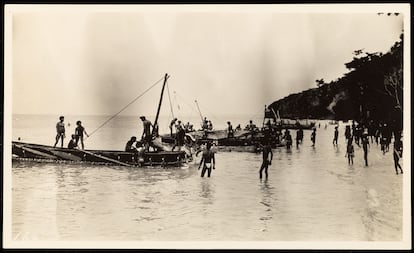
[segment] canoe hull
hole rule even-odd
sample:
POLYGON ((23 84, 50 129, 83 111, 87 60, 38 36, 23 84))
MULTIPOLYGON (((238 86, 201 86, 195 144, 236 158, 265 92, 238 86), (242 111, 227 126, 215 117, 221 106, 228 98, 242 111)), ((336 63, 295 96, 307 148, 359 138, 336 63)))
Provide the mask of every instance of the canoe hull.
POLYGON ((163 165, 167 166, 176 165, 180 165, 186 162, 186 155, 184 151, 171 151, 149 152, 145 152, 141 154, 123 151, 103 150, 86 150, 84 151, 76 149, 60 148, 55 148, 50 146, 26 143, 18 142, 12 142, 12 152, 14 160, 29 160, 51 162, 83 163, 120 165, 137 166, 150 166, 163 165))

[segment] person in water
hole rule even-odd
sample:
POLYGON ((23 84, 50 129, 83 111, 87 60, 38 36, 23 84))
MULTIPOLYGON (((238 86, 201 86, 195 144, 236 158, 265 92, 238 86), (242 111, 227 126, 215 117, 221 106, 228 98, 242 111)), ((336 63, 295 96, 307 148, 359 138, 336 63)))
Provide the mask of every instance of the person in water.
POLYGON ((214 153, 211 149, 212 144, 209 142, 208 141, 206 148, 207 149, 203 151, 202 158, 199 165, 198 170, 203 164, 203 168, 201 173, 201 177, 204 177, 206 171, 208 171, 208 177, 210 177, 212 168, 213 169, 215 169, 215 158, 214 153))
POLYGON ((227 131, 227 137, 230 138, 234 137, 234 131, 230 121, 228 121, 227 124, 228 124, 227 131))
POLYGON ((338 145, 338 137, 339 135, 338 126, 335 126, 334 137, 333 141, 333 145, 336 146, 338 145))
POLYGON ((69 150, 70 149, 73 149, 77 148, 76 140, 76 136, 77 135, 73 134, 71 135, 71 139, 68 145, 69 150))
POLYGON ((77 121, 76 124, 77 126, 75 130, 76 140, 76 144, 77 146, 80 139, 82 151, 84 148, 83 136, 84 132, 87 137, 89 137, 89 136, 86 131, 84 127, 81 125, 81 121, 77 121))
POLYGON ((368 149, 370 145, 369 142, 368 134, 366 131, 362 136, 362 143, 364 154, 365 167, 366 166, 368 166, 368 149))
POLYGON ((351 129, 349 125, 347 125, 345 129, 345 137, 347 141, 352 138, 351 129))
POLYGON ((345 157, 349 158, 348 159, 348 164, 353 164, 354 150, 354 148, 352 144, 352 138, 351 138, 349 139, 348 140, 348 141, 346 153, 345 157))
POLYGON ((403 171, 401 165, 400 166, 399 161, 402 156, 402 143, 400 139, 396 139, 394 143, 394 150, 393 154, 395 170, 397 175, 398 175, 398 168, 400 169, 400 173, 403 174, 403 171))
POLYGON ((303 131, 301 127, 300 126, 296 133, 296 145, 298 148, 300 143, 301 144, 303 140, 303 131))
POLYGON ((273 158, 273 153, 271 147, 267 141, 264 144, 262 152, 263 158, 262 164, 259 172, 260 176, 260 179, 262 179, 262 175, 263 169, 265 172, 266 179, 268 176, 268 166, 272 164, 271 163, 273 158))
POLYGON ((61 146, 63 149, 63 141, 65 137, 65 131, 64 116, 60 116, 59 118, 59 122, 56 124, 56 128, 57 134, 55 139, 56 139, 54 146, 55 148, 60 138, 61 142, 61 146))
POLYGON ((315 145, 316 139, 316 128, 313 128, 313 132, 311 134, 312 147, 316 146, 315 145))
POLYGON ((291 137, 290 132, 287 128, 285 132, 285 136, 286 146, 288 150, 290 150, 292 143, 292 135, 291 137))
POLYGON ((177 118, 174 118, 170 123, 169 127, 170 131, 170 135, 172 138, 173 132, 173 128, 177 120, 177 118))
POLYGON ((145 146, 145 151, 148 151, 149 149, 150 144, 152 140, 151 129, 152 123, 148 120, 147 120, 145 116, 141 116, 140 119, 142 120, 143 124, 143 133, 141 138, 145 146))

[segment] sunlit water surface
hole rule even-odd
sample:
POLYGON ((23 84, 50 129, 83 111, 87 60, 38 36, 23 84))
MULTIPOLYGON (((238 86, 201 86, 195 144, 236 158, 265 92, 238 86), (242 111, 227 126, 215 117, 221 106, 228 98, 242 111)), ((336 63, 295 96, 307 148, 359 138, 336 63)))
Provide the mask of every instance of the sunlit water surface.
MULTIPOLYGON (((274 149, 274 158, 269 170, 269 179, 260 180, 258 172, 261 164, 261 154, 234 152, 221 152, 216 155, 217 165, 210 178, 201 178, 195 162, 180 168, 130 168, 114 166, 94 166, 14 162, 12 169, 12 235, 14 240, 254 240, 289 241, 295 240, 338 241, 360 240, 365 241, 393 241, 402 239, 402 175, 395 175, 391 151, 383 155, 375 142, 371 147, 368 167, 363 166, 363 149, 356 146, 356 155, 353 166, 349 166, 345 157, 344 124, 340 126, 339 148, 332 147, 333 126, 329 124, 326 130, 323 122, 317 130, 316 148, 311 147, 309 131, 305 131, 304 143, 299 148, 293 147, 290 151, 285 148, 274 149)), ((48 144, 54 136, 55 117, 16 117, 13 122, 13 140, 20 136, 23 141, 48 144)), ((102 130, 97 137, 86 142, 87 148, 102 148, 122 149, 124 143, 140 124, 135 118, 122 117, 102 130)), ((86 120, 92 130, 106 118, 91 117, 86 120)))

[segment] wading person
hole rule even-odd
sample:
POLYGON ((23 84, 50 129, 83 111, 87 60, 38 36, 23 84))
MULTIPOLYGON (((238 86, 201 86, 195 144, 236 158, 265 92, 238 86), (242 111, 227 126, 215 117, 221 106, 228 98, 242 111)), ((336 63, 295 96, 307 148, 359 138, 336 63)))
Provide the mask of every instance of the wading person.
POLYGON ((395 170, 397 175, 398 175, 398 168, 400 169, 400 173, 403 174, 403 171, 401 165, 400 166, 399 161, 402 156, 402 142, 398 139, 396 139, 394 143, 394 150, 393 154, 395 170))
POLYGON ((365 167, 366 166, 368 166, 368 150, 369 146, 370 146, 368 137, 368 133, 364 133, 362 137, 362 143, 364 154, 365 167))
POLYGON ((296 133, 296 145, 298 148, 299 144, 301 144, 303 140, 303 131, 301 127, 300 126, 296 133))
POLYGON ((290 131, 288 130, 286 130, 285 134, 285 138, 287 149, 290 150, 292 143, 292 136, 290 135, 290 131))
POLYGON ((140 119, 142 120, 143 124, 143 133, 141 138, 143 142, 145 147, 145 151, 148 151, 149 149, 150 144, 152 140, 151 131, 151 126, 153 126, 151 122, 148 120, 147 120, 145 116, 141 116, 140 119))
POLYGON ((316 146, 315 145, 316 139, 316 128, 313 128, 313 132, 311 134, 312 147, 316 146))
POLYGON ((87 137, 89 137, 89 136, 84 128, 81 124, 81 121, 77 121, 76 124, 77 126, 75 130, 76 140, 76 144, 77 146, 80 139, 81 145, 82 151, 84 148, 83 136, 84 132, 87 137))
POLYGON ((352 138, 351 129, 349 125, 347 125, 345 129, 345 137, 347 141, 352 138))
POLYGON ((63 149, 63 141, 65 137, 65 131, 64 116, 60 116, 59 119, 60 120, 56 125, 56 132, 57 130, 56 140, 54 146, 55 148, 60 138, 61 142, 61 146, 63 149))
POLYGON ((273 158, 273 153, 270 145, 268 141, 265 141, 262 152, 263 158, 262 164, 259 172, 260 176, 260 179, 262 179, 262 175, 263 169, 265 172, 266 179, 268 176, 268 166, 272 164, 271 163, 273 158))
POLYGON ((336 146, 338 145, 338 134, 339 136, 338 126, 335 126, 334 137, 333 141, 333 145, 336 146))
POLYGON ((201 173, 201 177, 204 177, 206 171, 208 171, 208 177, 210 177, 212 168, 213 169, 215 169, 215 160, 214 153, 211 149, 212 144, 209 142, 208 141, 206 148, 207 149, 203 151, 202 158, 199 165, 198 170, 203 164, 203 168, 201 173))
POLYGON ((348 140, 348 141, 346 153, 345 157, 349 158, 348 159, 348 164, 353 164, 354 150, 354 148, 352 144, 352 138, 351 138, 349 139, 348 140))
POLYGON ((71 149, 75 149, 77 147, 76 140, 76 136, 77 135, 73 134, 71 135, 71 139, 68 145, 68 148, 71 149))

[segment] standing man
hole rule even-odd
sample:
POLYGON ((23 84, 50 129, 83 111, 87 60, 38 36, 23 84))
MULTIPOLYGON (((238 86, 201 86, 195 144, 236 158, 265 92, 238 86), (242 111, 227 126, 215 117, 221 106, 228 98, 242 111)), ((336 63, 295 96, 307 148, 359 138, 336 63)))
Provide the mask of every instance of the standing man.
POLYGON ((338 126, 335 126, 334 137, 333 141, 333 145, 336 146, 338 145, 338 137, 339 135, 338 126))
POLYGON ((144 143, 145 147, 145 151, 147 151, 149 150, 149 146, 152 140, 151 131, 151 126, 153 126, 151 122, 148 120, 147 120, 145 116, 141 116, 140 119, 142 120, 143 124, 143 129, 144 127, 143 133, 141 138, 144 143))
POLYGON ((262 155, 263 153, 263 159, 262 164, 260 170, 260 179, 262 179, 262 172, 264 169, 266 177, 267 179, 268 175, 268 166, 271 165, 271 162, 273 158, 273 153, 271 147, 267 141, 265 141, 263 148, 262 155))
POLYGON ((312 147, 316 146, 315 145, 316 137, 316 128, 313 128, 313 131, 311 135, 312 147))
POLYGON ((59 141, 60 138, 61 140, 61 146, 63 149, 63 140, 65 137, 65 131, 64 116, 60 116, 59 119, 60 120, 56 125, 56 129, 57 133, 56 137, 56 141, 54 145, 55 148, 56 146, 59 141))
POLYGON ((234 137, 234 131, 230 121, 228 121, 227 124, 228 124, 227 133, 227 137, 230 138, 234 137))
POLYGON ((365 166, 368 166, 368 149, 370 145, 369 143, 368 134, 369 133, 365 132, 362 137, 362 143, 364 154, 365 166))
POLYGON ((81 125, 81 121, 77 121, 76 124, 77 126, 75 130, 76 142, 76 144, 77 146, 80 139, 82 151, 84 149, 83 134, 85 133, 88 138, 89 136, 86 131, 84 127, 81 125))
POLYGON ((201 175, 201 177, 204 177, 206 171, 208 170, 208 177, 210 177, 212 168, 213 169, 215 169, 215 160, 214 153, 211 149, 212 144, 209 141, 207 144, 207 148, 204 152, 203 150, 202 158, 199 165, 198 169, 200 169, 201 165, 204 163, 201 175))
POLYGON ((177 118, 174 118, 170 123, 169 127, 170 131, 170 136, 172 137, 173 130, 172 130, 177 120, 177 118))

